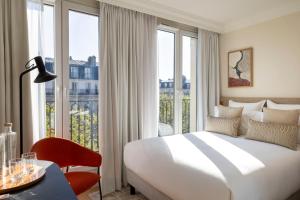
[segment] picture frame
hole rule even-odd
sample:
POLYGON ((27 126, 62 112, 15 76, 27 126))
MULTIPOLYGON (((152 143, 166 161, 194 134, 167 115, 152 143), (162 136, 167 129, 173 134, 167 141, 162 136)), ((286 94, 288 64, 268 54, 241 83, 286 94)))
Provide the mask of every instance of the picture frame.
POLYGON ((254 48, 251 47, 247 48, 230 51, 228 53, 228 87, 252 87, 253 85, 253 49, 254 48))

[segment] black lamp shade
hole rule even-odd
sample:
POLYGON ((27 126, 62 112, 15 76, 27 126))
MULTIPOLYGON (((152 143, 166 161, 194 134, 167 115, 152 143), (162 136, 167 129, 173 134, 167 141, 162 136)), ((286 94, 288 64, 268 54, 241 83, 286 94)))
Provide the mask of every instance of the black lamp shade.
POLYGON ((33 81, 36 83, 41 83, 49 81, 55 79, 57 76, 56 75, 52 73, 47 71, 45 67, 44 63, 41 56, 38 56, 34 58, 34 59, 36 63, 36 65, 38 69, 39 73, 35 80, 33 81))

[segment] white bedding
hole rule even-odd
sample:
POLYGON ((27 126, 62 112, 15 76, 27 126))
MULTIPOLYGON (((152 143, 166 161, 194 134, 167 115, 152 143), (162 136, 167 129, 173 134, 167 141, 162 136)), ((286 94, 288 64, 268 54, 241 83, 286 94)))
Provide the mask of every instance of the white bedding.
POLYGON ((292 194, 300 189, 300 150, 295 151, 276 145, 240 138, 235 138, 219 134, 204 132, 198 132, 187 134, 148 139, 132 142, 125 146, 124 159, 126 167, 132 171, 145 181, 174 200, 263 200, 283 200, 288 198, 292 194))

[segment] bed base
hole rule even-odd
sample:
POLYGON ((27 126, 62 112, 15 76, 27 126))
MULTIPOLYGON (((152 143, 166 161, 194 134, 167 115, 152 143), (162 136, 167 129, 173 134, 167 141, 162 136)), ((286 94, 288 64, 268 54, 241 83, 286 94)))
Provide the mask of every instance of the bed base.
MULTIPOLYGON (((127 176, 128 182, 130 186, 130 193, 131 195, 135 195, 136 191, 137 190, 150 200, 172 200, 172 199, 145 181, 133 172, 131 170, 127 169, 127 176)), ((300 198, 300 190, 299 190, 290 197, 286 200, 299 200, 300 198)))
POLYGON ((150 200, 173 200, 164 194, 142 179, 137 175, 133 172, 131 170, 127 169, 127 179, 130 186, 130 194, 133 195, 134 195, 136 190, 143 194, 146 197, 150 200))

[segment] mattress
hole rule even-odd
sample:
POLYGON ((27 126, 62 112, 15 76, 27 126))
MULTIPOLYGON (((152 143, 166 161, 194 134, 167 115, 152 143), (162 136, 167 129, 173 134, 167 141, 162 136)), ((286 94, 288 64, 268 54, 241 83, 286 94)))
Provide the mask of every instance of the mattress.
POLYGON ((197 133, 182 134, 136 141, 126 144, 124 152, 124 161, 127 168, 137 175, 143 180, 172 199, 177 200, 197 200, 201 199, 218 200, 282 200, 286 199, 300 188, 300 148, 296 151, 291 150, 277 145, 241 138, 235 138, 228 136, 215 133, 203 132, 195 132, 197 133))

